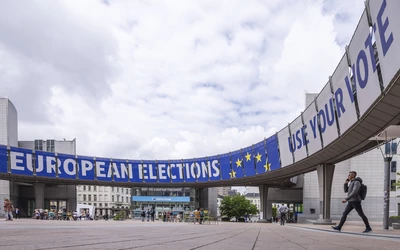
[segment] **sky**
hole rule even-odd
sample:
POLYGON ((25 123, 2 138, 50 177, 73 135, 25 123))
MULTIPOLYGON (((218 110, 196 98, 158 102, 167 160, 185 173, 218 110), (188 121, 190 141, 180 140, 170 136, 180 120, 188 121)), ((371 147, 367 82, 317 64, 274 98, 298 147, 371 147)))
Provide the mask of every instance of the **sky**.
POLYGON ((51 139, 70 140, 76 138, 78 155, 130 159, 174 159, 204 157, 228 152, 252 145, 278 132, 297 117, 305 107, 305 93, 320 92, 342 57, 364 9, 364 1, 358 0, 221 0, 129 1, 125 0, 46 1, 0 0, 0 97, 7 97, 17 107, 19 140, 51 139))

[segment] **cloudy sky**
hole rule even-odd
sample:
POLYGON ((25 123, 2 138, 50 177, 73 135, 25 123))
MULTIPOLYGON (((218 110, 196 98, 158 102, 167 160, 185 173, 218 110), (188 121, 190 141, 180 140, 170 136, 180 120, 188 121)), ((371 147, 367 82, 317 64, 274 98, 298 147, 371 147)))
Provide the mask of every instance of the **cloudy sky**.
POLYGON ((85 155, 135 159, 169 159, 198 157, 223 153, 250 145, 277 132, 298 116, 305 106, 305 93, 319 92, 335 69, 349 42, 364 8, 363 0, 245 0, 203 0, 129 1, 119 0, 47 1, 0 0, 0 97, 8 97, 17 108, 19 120, 19 140, 50 139, 77 139, 77 154, 85 155))

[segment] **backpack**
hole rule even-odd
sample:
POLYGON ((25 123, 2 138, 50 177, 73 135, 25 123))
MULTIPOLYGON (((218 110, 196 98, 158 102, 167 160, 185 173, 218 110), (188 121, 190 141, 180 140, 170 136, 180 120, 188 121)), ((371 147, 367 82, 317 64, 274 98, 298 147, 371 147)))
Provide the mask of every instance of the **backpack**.
POLYGON ((361 185, 359 191, 359 195, 361 199, 361 200, 365 200, 367 193, 367 186, 362 183, 360 183, 361 185))

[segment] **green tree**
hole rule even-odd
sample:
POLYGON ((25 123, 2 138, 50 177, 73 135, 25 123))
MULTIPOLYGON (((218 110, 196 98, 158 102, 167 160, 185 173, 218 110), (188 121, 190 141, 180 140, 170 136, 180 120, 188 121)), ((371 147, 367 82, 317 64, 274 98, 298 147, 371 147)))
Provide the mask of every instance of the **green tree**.
POLYGON ((219 208, 220 208, 221 215, 230 218, 228 219, 235 218, 238 220, 238 218, 244 217, 245 214, 248 214, 249 216, 257 214, 259 212, 256 206, 256 205, 250 203, 250 201, 245 198, 246 197, 239 194, 235 196, 228 196, 224 197, 219 208))

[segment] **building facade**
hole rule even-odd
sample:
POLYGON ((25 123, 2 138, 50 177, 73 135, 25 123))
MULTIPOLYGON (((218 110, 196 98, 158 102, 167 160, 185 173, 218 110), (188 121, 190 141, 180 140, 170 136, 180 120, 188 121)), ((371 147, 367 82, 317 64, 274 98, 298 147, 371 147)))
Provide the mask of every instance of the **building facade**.
POLYGON ((229 191, 231 190, 231 187, 216 187, 217 194, 221 196, 227 196, 229 191))
POLYGON ((92 185, 77 185, 77 203, 79 204, 90 205, 95 207, 95 214, 99 216, 108 215, 114 215, 119 212, 124 210, 125 211, 130 209, 131 201, 131 188, 125 187, 96 186, 92 185))

